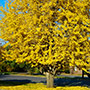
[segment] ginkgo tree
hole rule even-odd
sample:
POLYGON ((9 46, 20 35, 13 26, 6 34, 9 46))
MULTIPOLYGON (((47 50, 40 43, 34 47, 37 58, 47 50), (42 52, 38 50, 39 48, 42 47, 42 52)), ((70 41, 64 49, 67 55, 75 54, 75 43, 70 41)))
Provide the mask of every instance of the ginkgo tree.
POLYGON ((1 6, 1 10, 4 15, 0 21, 0 28, 1 38, 7 41, 10 41, 4 46, 5 48, 8 44, 12 47, 8 50, 3 51, 5 56, 7 60, 16 60, 16 62, 20 63, 26 61, 32 65, 32 66, 41 67, 47 72, 47 87, 53 87, 54 77, 58 69, 66 68, 69 65, 74 66, 72 65, 76 65, 81 68, 88 64, 89 64, 90 48, 90 43, 88 39, 90 35, 90 31, 89 26, 90 28, 89 21, 89 16, 90 0, 9 0, 4 9, 1 6))

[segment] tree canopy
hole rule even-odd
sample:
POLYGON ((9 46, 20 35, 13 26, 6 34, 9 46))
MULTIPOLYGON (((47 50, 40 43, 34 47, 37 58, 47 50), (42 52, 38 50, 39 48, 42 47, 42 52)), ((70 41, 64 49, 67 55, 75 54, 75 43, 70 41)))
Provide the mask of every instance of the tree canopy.
POLYGON ((15 60, 19 63, 26 61, 32 64, 32 66, 37 66, 45 68, 46 72, 48 72, 54 75, 57 70, 63 68, 64 68, 69 65, 68 64, 72 65, 76 65, 77 67, 81 68, 90 64, 90 58, 89 60, 90 54, 90 41, 89 43, 90 31, 90 0, 13 0, 9 0, 9 3, 7 3, 5 9, 1 8, 2 13, 3 11, 4 16, 0 21, 0 26, 1 38, 10 42, 8 43, 12 48, 9 49, 11 50, 6 51, 5 57, 9 60, 15 60))

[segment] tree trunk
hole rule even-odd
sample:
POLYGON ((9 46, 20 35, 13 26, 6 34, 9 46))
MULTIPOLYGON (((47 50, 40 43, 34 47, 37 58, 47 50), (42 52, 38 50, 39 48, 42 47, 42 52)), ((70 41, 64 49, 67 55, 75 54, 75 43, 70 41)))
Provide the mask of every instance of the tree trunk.
POLYGON ((47 78, 47 88, 53 88, 54 86, 54 75, 53 75, 49 73, 46 74, 47 78))
POLYGON ((74 74, 74 67, 72 66, 70 66, 70 74, 74 74))
POLYGON ((82 70, 82 78, 84 78, 84 70, 82 70))

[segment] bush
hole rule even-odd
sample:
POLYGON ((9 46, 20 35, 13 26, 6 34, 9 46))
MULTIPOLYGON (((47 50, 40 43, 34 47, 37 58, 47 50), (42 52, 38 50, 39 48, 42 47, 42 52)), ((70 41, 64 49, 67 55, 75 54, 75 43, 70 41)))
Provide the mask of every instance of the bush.
POLYGON ((10 72, 4 72, 1 74, 6 75, 10 75, 12 73, 10 72))

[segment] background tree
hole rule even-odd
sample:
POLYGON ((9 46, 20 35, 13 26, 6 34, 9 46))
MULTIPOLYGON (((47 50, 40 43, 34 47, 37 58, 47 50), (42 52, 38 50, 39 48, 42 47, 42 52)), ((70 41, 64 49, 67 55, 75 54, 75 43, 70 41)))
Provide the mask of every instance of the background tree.
POLYGON ((3 54, 3 51, 4 49, 1 45, 0 48, 0 74, 2 70, 3 70, 2 65, 5 60, 5 58, 3 54))
POLYGON ((44 69, 47 73, 47 87, 53 87, 54 75, 55 75, 57 70, 60 69, 64 68, 70 63, 71 66, 76 65, 81 68, 89 63, 90 61, 88 57, 90 56, 89 54, 90 46, 88 40, 90 30, 89 28, 90 26, 89 21, 89 15, 90 1, 88 0, 13 0, 9 0, 9 3, 6 5, 5 10, 2 7, 1 10, 3 12, 4 16, 1 20, 0 24, 1 34, 1 38, 7 41, 9 41, 10 46, 12 47, 9 51, 5 50, 5 57, 9 60, 15 60, 19 63, 26 61, 32 65, 32 66, 43 67, 44 69), (55 23, 58 22, 59 24, 55 23))

